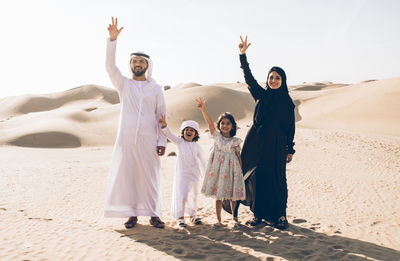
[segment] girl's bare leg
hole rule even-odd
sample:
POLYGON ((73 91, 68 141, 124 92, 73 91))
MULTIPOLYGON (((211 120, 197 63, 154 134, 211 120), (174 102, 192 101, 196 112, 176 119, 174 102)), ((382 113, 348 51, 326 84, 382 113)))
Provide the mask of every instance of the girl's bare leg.
POLYGON ((216 206, 215 204, 216 209, 216 213, 218 222, 221 223, 221 218, 222 204, 222 200, 216 200, 216 206))
POLYGON ((238 217, 235 217, 234 215, 234 211, 236 207, 237 201, 233 201, 229 202, 231 203, 231 205, 232 214, 234 221, 238 222, 238 217))

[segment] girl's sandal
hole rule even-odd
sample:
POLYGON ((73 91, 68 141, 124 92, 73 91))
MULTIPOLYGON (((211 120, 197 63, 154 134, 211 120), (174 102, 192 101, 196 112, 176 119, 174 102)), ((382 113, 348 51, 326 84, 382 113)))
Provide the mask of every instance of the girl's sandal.
POLYGON ((234 226, 233 227, 234 229, 238 229, 241 228, 241 223, 239 222, 235 222, 234 226))
POLYGON ((213 226, 216 228, 221 228, 227 226, 221 223, 222 222, 217 222, 216 224, 215 222, 213 226))
POLYGON ((253 227, 256 226, 262 222, 262 219, 257 217, 252 218, 254 219, 248 221, 247 223, 246 221, 247 224, 253 227))

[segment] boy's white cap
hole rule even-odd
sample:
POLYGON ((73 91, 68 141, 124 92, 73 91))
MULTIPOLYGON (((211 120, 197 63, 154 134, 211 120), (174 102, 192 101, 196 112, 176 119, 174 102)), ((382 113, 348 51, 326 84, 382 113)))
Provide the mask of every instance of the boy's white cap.
POLYGON ((199 133, 199 126, 197 122, 192 120, 186 120, 188 121, 184 121, 181 125, 180 129, 181 133, 185 128, 190 127, 194 129, 199 133))

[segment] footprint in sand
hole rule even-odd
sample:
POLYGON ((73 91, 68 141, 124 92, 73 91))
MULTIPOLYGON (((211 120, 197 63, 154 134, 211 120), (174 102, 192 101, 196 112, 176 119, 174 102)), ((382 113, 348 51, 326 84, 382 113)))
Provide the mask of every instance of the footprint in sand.
POLYGON ((85 109, 85 111, 89 112, 95 110, 99 108, 96 107, 93 107, 85 109))
POLYGON ((183 254, 184 250, 185 249, 177 248, 179 249, 174 249, 173 252, 177 254, 183 254))
POLYGON ((296 224, 303 223, 307 222, 307 220, 303 219, 294 219, 292 222, 296 224))

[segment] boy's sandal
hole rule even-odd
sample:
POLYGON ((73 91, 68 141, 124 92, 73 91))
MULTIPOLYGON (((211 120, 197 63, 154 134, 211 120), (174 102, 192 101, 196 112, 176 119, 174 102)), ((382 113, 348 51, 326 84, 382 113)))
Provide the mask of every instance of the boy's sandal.
POLYGON ((126 228, 126 229, 130 229, 134 227, 137 223, 138 220, 137 217, 130 217, 127 222, 124 223, 124 224, 126 228))
POLYGON ((285 218, 283 219, 279 218, 276 223, 276 228, 281 229, 279 230, 283 230, 287 228, 288 228, 289 225, 287 219, 285 218))
POLYGON ((181 227, 186 227, 187 226, 184 220, 185 219, 178 219, 178 225, 181 227))
POLYGON ((165 227, 165 223, 161 221, 159 217, 151 217, 150 221, 149 221, 151 225, 157 228, 163 228, 165 227))
POLYGON ((193 224, 197 225, 201 225, 202 223, 201 218, 197 217, 193 217, 191 220, 193 224))

